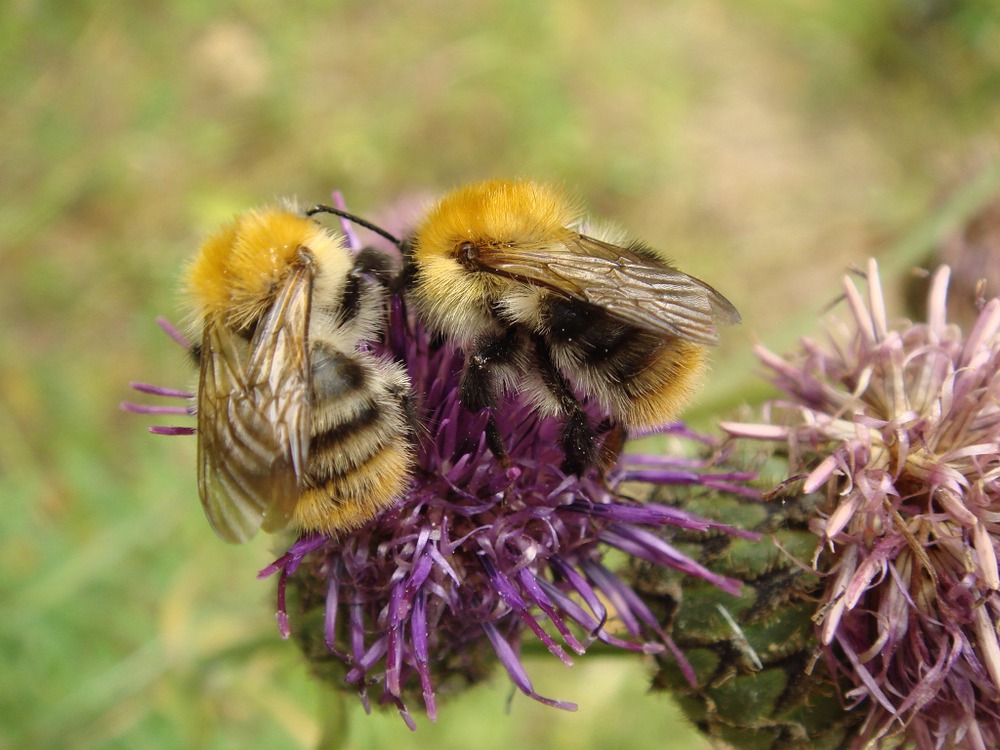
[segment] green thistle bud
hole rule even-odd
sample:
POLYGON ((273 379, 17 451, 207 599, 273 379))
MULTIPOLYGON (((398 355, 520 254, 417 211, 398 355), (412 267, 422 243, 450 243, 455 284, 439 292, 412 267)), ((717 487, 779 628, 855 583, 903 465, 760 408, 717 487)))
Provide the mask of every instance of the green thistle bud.
MULTIPOLYGON (((736 494, 721 494, 696 485, 681 491, 656 488, 649 500, 674 505, 680 509, 760 533, 757 541, 712 531, 672 530, 668 537, 673 545, 707 567, 744 583, 740 596, 731 596, 690 576, 646 566, 636 566, 634 586, 661 619, 666 630, 696 674, 692 685, 679 663, 668 656, 659 657, 652 688, 671 692, 688 718, 719 746, 755 750, 832 750, 847 747, 864 715, 845 711, 832 675, 820 658, 813 619, 823 590, 822 577, 809 567, 816 548, 816 536, 807 526, 823 496, 801 493, 801 481, 782 485, 766 498, 736 494)), ((721 459, 726 470, 761 472, 760 487, 772 487, 786 475, 787 462, 765 450, 742 450, 721 459), (770 482, 763 477, 774 474, 780 478, 770 482)))

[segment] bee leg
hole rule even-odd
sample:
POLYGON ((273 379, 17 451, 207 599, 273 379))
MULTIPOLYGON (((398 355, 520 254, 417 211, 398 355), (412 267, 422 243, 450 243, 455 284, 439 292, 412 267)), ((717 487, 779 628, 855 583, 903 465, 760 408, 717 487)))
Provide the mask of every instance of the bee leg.
POLYGON ((505 446, 495 418, 491 410, 486 427, 486 438, 488 446, 503 469, 508 469, 511 465, 510 458, 505 446))
POLYGON ((462 377, 460 388, 460 399, 464 407, 470 411, 477 412, 485 408, 491 408, 497 403, 499 396, 495 375, 491 359, 488 353, 479 350, 468 357, 465 370, 462 377))
POLYGON ((373 248, 365 248, 356 255, 353 267, 347 276, 347 281, 340 299, 339 318, 345 322, 355 319, 365 304, 372 305, 372 293, 376 292, 374 299, 381 299, 380 287, 385 290, 393 284, 391 262, 385 254, 373 248))
POLYGON ((408 390, 391 391, 392 396, 397 399, 405 421, 406 433, 416 447, 427 434, 427 429, 421 417, 421 406, 416 396, 408 390))
POLYGON ((393 262, 387 254, 373 247, 366 246, 356 254, 351 274, 353 276, 367 275, 373 277, 382 285, 387 288, 391 288, 395 281, 396 274, 393 267, 393 262))
MULTIPOLYGON (((523 358, 521 341, 515 328, 510 328, 501 335, 481 341, 476 349, 468 356, 460 387, 460 399, 464 407, 471 411, 479 411, 485 408, 494 409, 499 402, 504 380, 509 381, 520 368, 519 364, 523 358)), ((486 428, 486 440, 491 450, 504 468, 510 467, 510 460, 494 415, 491 411, 486 428)))
MULTIPOLYGON (((562 432, 562 445, 565 455, 563 463, 561 467, 564 473, 580 476, 589 467, 595 465, 595 459, 594 436, 588 419, 582 408, 578 408, 567 415, 562 432)), ((579 401, 575 405, 579 407, 579 401)))
POLYGON ((405 289, 412 288, 415 284, 417 273, 417 267, 413 259, 413 237, 406 237, 400 242, 399 247, 402 258, 402 267, 389 286, 389 291, 393 293, 398 293, 405 289))
POLYGON ((603 438, 597 460, 597 465, 602 474, 606 473, 617 463, 627 437, 627 433, 624 427, 605 418, 601 423, 597 431, 603 438))
POLYGON ((555 397, 565 418, 562 431, 562 445, 565 456, 562 469, 565 473, 580 475, 588 468, 596 464, 595 435, 589 419, 565 378, 553 362, 547 344, 541 336, 534 336, 533 340, 538 367, 545 385, 555 397))

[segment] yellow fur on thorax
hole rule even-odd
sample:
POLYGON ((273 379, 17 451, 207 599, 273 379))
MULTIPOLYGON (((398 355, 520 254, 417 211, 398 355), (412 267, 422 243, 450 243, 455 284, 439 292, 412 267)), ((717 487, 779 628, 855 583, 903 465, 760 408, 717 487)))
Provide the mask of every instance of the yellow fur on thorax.
POLYGON ((436 255, 450 255, 458 244, 465 241, 487 244, 519 244, 536 245, 556 241, 567 232, 567 228, 577 223, 582 215, 582 208, 560 191, 547 185, 522 180, 490 180, 469 185, 445 195, 429 213, 416 232, 415 252, 418 263, 436 255))
POLYGON ((317 259, 326 258, 341 249, 340 242, 312 220, 286 209, 269 207, 245 212, 216 231, 204 242, 200 251, 187 270, 186 281, 194 308, 202 318, 221 318, 227 325, 242 327, 259 318, 272 303, 275 292, 298 259, 299 248, 307 248, 317 259))

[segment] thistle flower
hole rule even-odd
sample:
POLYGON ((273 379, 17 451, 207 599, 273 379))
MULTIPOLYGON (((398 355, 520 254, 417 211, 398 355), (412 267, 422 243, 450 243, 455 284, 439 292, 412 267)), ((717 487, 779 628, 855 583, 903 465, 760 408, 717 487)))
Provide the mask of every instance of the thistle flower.
POLYGON ((558 420, 539 418, 527 403, 517 400, 494 416, 509 452, 510 468, 502 469, 485 441, 487 413, 469 414, 457 400, 462 357, 450 347, 435 348, 396 302, 390 329, 390 350, 408 364, 415 391, 424 394, 428 434, 420 444, 418 476, 398 505, 358 531, 337 539, 314 537, 300 539, 262 575, 280 572, 279 616, 283 633, 288 632, 284 591, 294 591, 297 614, 305 621, 313 609, 322 608, 324 645, 317 647, 316 632, 293 631, 313 657, 340 662, 343 681, 365 695, 375 686, 379 701, 396 704, 407 720, 406 702, 418 692, 431 719, 436 716, 435 683, 468 684, 485 676, 495 656, 520 691, 544 703, 569 710, 576 706, 536 694, 518 655, 528 632, 565 665, 573 664, 567 650, 582 655, 594 640, 642 653, 656 653, 671 645, 647 607, 604 561, 610 547, 658 566, 678 567, 735 595, 738 586, 678 553, 650 530, 669 524, 700 529, 727 527, 663 505, 634 503, 613 490, 621 482, 702 483, 723 488, 745 477, 734 474, 699 473, 684 463, 647 457, 632 469, 621 469, 606 478, 593 471, 582 477, 563 475, 558 420))
POLYGON ((904 738, 922 749, 949 747, 983 750, 1000 746, 1000 641, 997 634, 1000 604, 997 552, 1000 503, 1000 299, 986 302, 967 335, 947 320, 945 310, 949 270, 943 266, 933 276, 927 304, 927 322, 889 325, 877 265, 871 260, 867 272, 867 300, 849 277, 843 284, 851 323, 835 323, 828 344, 805 339, 800 355, 785 360, 761 348, 758 353, 785 398, 768 405, 769 424, 723 424, 731 436, 784 442, 792 478, 801 478, 801 493, 822 493, 828 504, 813 517, 812 530, 822 541, 813 565, 826 575, 822 602, 816 614, 817 636, 829 666, 852 683, 846 699, 868 710, 859 736, 868 745, 904 738))
MULTIPOLYGON (((458 401, 462 353, 431 339, 407 310, 402 297, 393 298, 383 339, 367 343, 374 353, 389 355, 407 366, 425 430, 418 444, 418 466, 412 483, 396 505, 356 531, 333 538, 314 534, 297 539, 260 577, 278 576, 278 623, 282 637, 295 636, 317 675, 330 683, 359 693, 367 709, 372 701, 395 706, 412 729, 409 703, 420 698, 430 719, 437 717, 437 693, 481 681, 498 661, 517 688, 530 697, 557 708, 575 710, 574 704, 538 695, 519 656, 526 642, 537 642, 567 666, 595 642, 646 655, 674 649, 653 613, 608 562, 609 552, 697 576, 734 595, 740 585, 697 564, 653 532, 666 526, 733 531, 727 526, 663 504, 634 502, 618 489, 632 483, 675 485, 701 484, 723 490, 738 486, 748 475, 713 471, 706 462, 647 456, 633 457, 607 473, 592 469, 581 476, 563 474, 559 420, 540 417, 526 401, 514 396, 492 415, 509 454, 502 467, 486 443, 488 412, 470 413, 458 401)), ((694 444, 701 440, 679 425, 671 430, 679 443, 694 444)), ((137 385, 142 392, 190 399, 190 394, 137 385)), ((190 413, 189 407, 156 407, 169 413, 190 413)), ((188 428, 155 428, 160 432, 189 432, 188 428)), ((683 672, 693 678, 690 668, 681 660, 683 672)))

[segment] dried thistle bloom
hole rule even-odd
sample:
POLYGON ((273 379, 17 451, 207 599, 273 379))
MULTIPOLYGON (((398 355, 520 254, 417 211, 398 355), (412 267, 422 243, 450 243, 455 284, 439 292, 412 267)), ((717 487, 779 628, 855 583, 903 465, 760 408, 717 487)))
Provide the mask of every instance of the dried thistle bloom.
POLYGON ((905 739, 922 749, 949 747, 986 750, 1000 746, 1000 648, 997 632, 1000 605, 997 548, 1000 506, 1000 299, 986 302, 967 335, 947 320, 945 311, 949 272, 944 266, 933 275, 925 322, 889 325, 877 265, 869 263, 867 300, 849 277, 844 286, 851 322, 835 324, 827 344, 805 339, 800 355, 786 360, 760 348, 759 355, 786 398, 771 404, 769 424, 727 424, 722 426, 733 436, 785 442, 791 476, 803 476, 802 493, 824 492, 830 505, 813 519, 812 529, 822 541, 814 565, 827 576, 822 601, 816 615, 819 642, 831 667, 842 672, 854 685, 846 697, 868 712, 859 736, 870 745, 905 739))
MULTIPOLYGON (((378 703, 396 706, 412 728, 408 705, 421 699, 430 718, 436 718, 438 691, 459 688, 483 679, 498 661, 521 692, 552 706, 572 710, 575 705, 537 694, 519 657, 525 640, 538 642, 567 666, 596 641, 638 653, 658 653, 673 646, 648 607, 608 563, 608 558, 639 558, 654 566, 677 568, 736 595, 739 585, 698 565, 653 532, 666 526, 729 530, 726 526, 665 505, 632 501, 615 488, 627 482, 687 485, 695 483, 726 490, 747 477, 713 470, 683 459, 636 457, 606 474, 592 468, 580 476, 563 474, 559 419, 540 417, 530 402, 514 397, 493 415, 510 462, 502 467, 486 443, 487 412, 470 413, 459 402, 462 353, 429 337, 398 296, 392 302, 384 337, 366 346, 405 364, 420 405, 425 434, 420 437, 414 480, 396 505, 357 530, 334 537, 314 535, 300 537, 261 576, 278 575, 278 620, 282 636, 294 635, 320 678, 378 703)), ((190 398, 189 394, 139 387, 147 393, 190 398)), ((698 441, 680 426, 673 430, 679 442, 698 441)), ((186 413, 187 407, 163 407, 167 413, 186 413)), ((181 428, 159 428, 160 432, 188 431, 181 428)))

